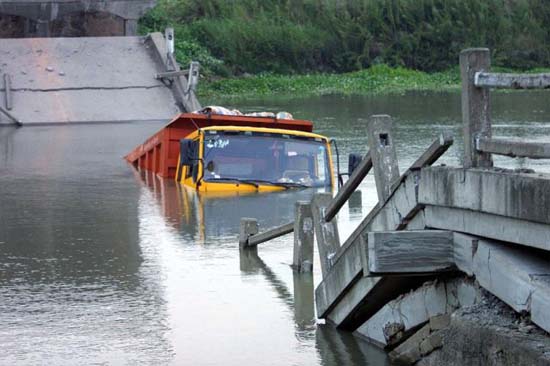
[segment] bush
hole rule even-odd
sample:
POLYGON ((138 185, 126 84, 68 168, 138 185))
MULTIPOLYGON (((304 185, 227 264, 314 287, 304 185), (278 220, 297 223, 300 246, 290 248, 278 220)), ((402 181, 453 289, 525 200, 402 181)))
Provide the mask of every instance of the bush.
POLYGON ((142 20, 142 31, 161 30, 167 25, 176 26, 178 55, 179 60, 199 59, 205 69, 214 74, 231 73, 235 74, 267 72, 285 73, 322 72, 346 72, 360 70, 380 63, 428 71, 438 71, 457 66, 459 50, 469 47, 489 47, 492 51, 493 63, 500 66, 524 69, 550 65, 550 1, 542 0, 299 0, 159 0, 157 7, 142 20))

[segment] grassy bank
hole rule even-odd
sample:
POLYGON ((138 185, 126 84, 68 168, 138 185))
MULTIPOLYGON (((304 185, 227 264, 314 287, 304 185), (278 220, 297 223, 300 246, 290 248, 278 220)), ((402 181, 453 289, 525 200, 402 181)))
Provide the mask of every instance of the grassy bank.
POLYGON ((199 96, 207 98, 240 98, 278 95, 301 96, 335 94, 357 94, 370 95, 400 93, 413 90, 427 90, 434 91, 458 89, 460 85, 460 78, 458 70, 452 70, 445 72, 429 73, 401 68, 394 68, 384 65, 377 65, 364 70, 341 74, 276 75, 272 74, 263 74, 245 77, 224 79, 203 82, 199 88, 199 96))
MULTIPOLYGON (((377 65, 360 71, 340 74, 317 74, 293 75, 260 74, 246 77, 221 79, 213 81, 201 81, 198 92, 199 97, 214 100, 218 99, 247 98, 281 95, 299 97, 317 95, 338 94, 351 95, 349 94, 371 95, 403 93, 409 91, 460 91, 460 76, 458 68, 443 72, 429 73, 401 68, 394 68, 384 65, 377 65)), ((550 72, 550 69, 539 68, 521 72, 537 73, 544 72, 550 72)), ((500 68, 493 68, 494 72, 513 72, 513 70, 500 68)))

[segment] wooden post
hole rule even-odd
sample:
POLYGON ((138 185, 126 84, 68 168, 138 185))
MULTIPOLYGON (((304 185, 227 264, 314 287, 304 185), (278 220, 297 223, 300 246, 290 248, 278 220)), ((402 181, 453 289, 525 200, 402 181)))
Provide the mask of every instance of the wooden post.
POLYGON ((490 56, 489 49, 485 48, 473 48, 464 50, 460 54, 460 65, 462 85, 462 114, 464 133, 464 167, 467 168, 477 167, 488 168, 493 166, 491 154, 480 152, 476 150, 476 139, 481 138, 491 138, 491 118, 490 120, 491 109, 489 92, 489 88, 479 88, 475 86, 475 76, 476 72, 487 72, 490 68, 490 56))
POLYGON ((335 219, 328 222, 324 220, 326 208, 332 200, 332 195, 329 193, 318 193, 313 196, 311 207, 315 232, 320 259, 322 274, 324 278, 328 273, 333 264, 333 260, 340 246, 340 241, 338 231, 337 223, 335 219))
POLYGON ((385 202, 389 196, 393 185, 399 178, 399 171, 395 147, 393 143, 392 130, 392 121, 390 116, 386 115, 372 115, 367 126, 367 130, 369 147, 373 163, 376 185, 379 201, 381 203, 385 202))
POLYGON ((313 267, 313 248, 314 234, 313 219, 310 202, 304 201, 298 201, 295 205, 294 236, 293 269, 298 272, 311 272, 313 267))
POLYGON ((252 218, 241 218, 240 228, 239 235, 239 245, 241 249, 248 248, 248 239, 249 237, 258 233, 258 223, 256 219, 252 218))

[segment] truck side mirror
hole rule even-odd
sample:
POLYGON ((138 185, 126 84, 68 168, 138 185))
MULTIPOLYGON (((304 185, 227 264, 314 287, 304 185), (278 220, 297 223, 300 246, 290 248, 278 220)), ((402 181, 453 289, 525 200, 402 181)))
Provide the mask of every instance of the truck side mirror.
POLYGON ((190 139, 180 139, 180 166, 192 166, 193 162, 197 160, 197 154, 196 150, 197 144, 196 142, 190 139))
POLYGON ((348 159, 348 173, 350 177, 351 175, 357 167, 358 167, 362 160, 362 156, 360 154, 354 153, 350 153, 348 159))

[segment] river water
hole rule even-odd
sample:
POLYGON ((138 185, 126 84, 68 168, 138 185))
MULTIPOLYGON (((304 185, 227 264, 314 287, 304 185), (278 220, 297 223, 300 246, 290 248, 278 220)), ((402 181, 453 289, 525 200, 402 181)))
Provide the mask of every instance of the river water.
MULTIPOLYGON (((213 198, 200 196, 174 184, 134 170, 121 158, 162 126, 162 123, 0 128, 0 325, 0 364, 37 365, 137 365, 388 365, 384 353, 363 341, 316 320, 311 292, 321 278, 318 261, 313 276, 294 275, 289 267, 292 260, 292 235, 262 245, 257 254, 239 255, 237 236, 240 217, 257 217, 263 229, 292 221, 294 200, 310 198, 312 192, 300 191, 237 197, 213 198)), ((415 93, 397 96, 365 97, 330 96, 295 99, 246 100, 228 103, 243 110, 289 110, 296 118, 313 119, 316 132, 337 138, 343 171, 350 152, 366 153, 365 124, 369 115, 383 113, 392 114, 400 168, 403 172, 442 131, 454 132, 457 142, 440 162, 457 166, 462 155, 460 94, 415 93)), ((550 113, 547 93, 524 93, 496 94, 493 106, 494 136, 519 137, 535 141, 550 141, 550 113)), ((360 192, 338 215, 341 239, 345 239, 376 202, 374 181, 371 175, 360 185, 360 192)), ((549 162, 496 158, 496 166, 550 171, 549 162)))

